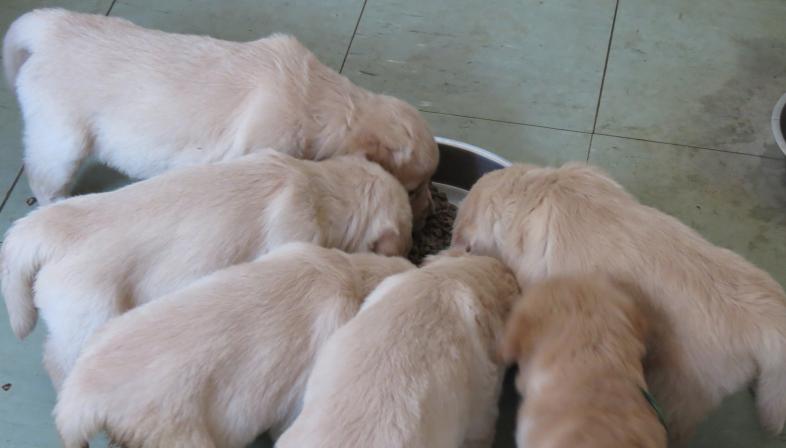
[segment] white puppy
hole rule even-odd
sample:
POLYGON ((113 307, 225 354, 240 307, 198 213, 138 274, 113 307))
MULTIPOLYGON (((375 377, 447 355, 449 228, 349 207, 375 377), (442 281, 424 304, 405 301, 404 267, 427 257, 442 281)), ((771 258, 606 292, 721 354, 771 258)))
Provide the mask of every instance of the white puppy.
POLYGON ((429 193, 427 184, 437 165, 439 151, 426 122, 413 107, 398 99, 365 91, 322 63, 293 37, 277 35, 245 43, 224 41, 202 36, 172 34, 141 28, 124 19, 76 13, 58 9, 40 9, 23 15, 12 24, 4 40, 3 60, 8 81, 16 90, 25 121, 25 165, 33 191, 42 205, 64 196, 80 162, 89 154, 132 177, 147 178, 171 168, 235 158, 269 146, 299 158, 319 160, 343 154, 359 154, 379 163, 398 178, 411 194, 416 217, 427 210, 429 193))
POLYGON ((66 448, 78 448, 103 427, 115 441, 136 447, 243 448, 265 430, 281 431, 294 419, 301 407, 302 396, 316 353, 329 336, 357 312, 367 294, 386 277, 415 267, 403 258, 363 254, 349 255, 335 249, 326 249, 302 243, 291 243, 252 262, 220 270, 180 290, 138 308, 109 322, 92 338, 64 384, 55 412, 56 424, 66 448))
POLYGON ((557 169, 518 165, 485 175, 475 184, 457 214, 453 236, 455 245, 468 247, 474 253, 499 256, 513 269, 521 284, 561 275, 602 272, 617 280, 635 298, 650 320, 652 337, 646 362, 647 382, 656 398, 665 406, 671 437, 677 440, 688 436, 697 423, 727 396, 757 380, 756 400, 762 424, 772 432, 780 432, 786 419, 786 299, 782 288, 766 273, 733 252, 713 245, 675 218, 638 203, 622 187, 596 169, 580 165, 569 165, 557 169))
POLYGON ((424 268, 397 275, 385 280, 366 300, 359 314, 331 337, 319 355, 307 385, 302 413, 276 443, 277 448, 319 447, 324 448, 432 448, 489 447, 493 441, 503 370, 496 351, 496 344, 503 331, 504 319, 518 290, 515 278, 501 263, 491 258, 464 255, 457 257, 442 255, 428 260, 424 268))
POLYGON ((110 192, 70 198, 42 208, 17 221, 8 232, 0 252, 2 289, 14 333, 22 339, 32 330, 39 309, 50 330, 44 359, 56 388, 71 367, 88 336, 108 319, 185 285, 202 276, 225 267, 250 260, 286 242, 303 241, 353 252, 371 251, 388 255, 405 254, 411 241, 411 214, 406 192, 394 178, 377 165, 357 157, 341 157, 318 162, 300 160, 272 151, 234 161, 178 170, 110 192))

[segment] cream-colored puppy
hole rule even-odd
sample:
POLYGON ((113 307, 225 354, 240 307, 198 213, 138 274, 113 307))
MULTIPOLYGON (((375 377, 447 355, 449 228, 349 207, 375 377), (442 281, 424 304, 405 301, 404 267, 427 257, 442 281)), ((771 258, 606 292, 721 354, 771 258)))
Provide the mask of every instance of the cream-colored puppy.
POLYGON ((319 447, 324 448, 430 448, 489 447, 493 440, 503 368, 496 354, 496 345, 503 331, 504 319, 518 290, 514 276, 498 261, 488 257, 442 255, 431 259, 424 268, 389 277, 366 299, 359 314, 331 337, 318 357, 306 389, 303 411, 276 444, 277 448, 319 447))
POLYGON ((336 249, 326 249, 303 243, 288 244, 252 262, 220 270, 184 288, 112 320, 92 338, 64 384, 54 414, 65 448, 78 448, 103 427, 114 440, 135 447, 243 448, 268 429, 281 432, 299 413, 303 391, 317 352, 330 335, 357 313, 365 297, 386 277, 415 267, 403 258, 364 254, 348 255, 336 249))
POLYGON ((608 448, 613 447, 666 448, 667 435, 654 404, 648 401, 642 362, 644 358, 647 332, 646 319, 633 300, 601 275, 555 278, 530 287, 517 303, 508 322, 502 348, 503 357, 509 362, 518 361, 517 387, 524 398, 519 413, 516 431, 517 447, 528 448, 608 448))
POLYGON ((439 151, 426 122, 412 106, 398 99, 365 91, 323 64, 294 38, 280 34, 246 43, 224 41, 202 36, 173 34, 141 28, 124 19, 76 13, 58 9, 40 9, 23 15, 12 24, 4 40, 3 57, 7 79, 18 95, 25 122, 25 167, 34 193, 42 205, 64 196, 80 162, 89 154, 132 177, 147 178, 171 168, 235 158, 269 146, 299 158, 319 160, 343 154, 359 154, 379 163, 399 179, 412 196, 416 217, 427 211, 429 192, 427 184, 437 165, 439 151))
POLYGON ((518 165, 488 174, 474 186, 458 212, 454 232, 454 244, 469 248, 474 253, 498 256, 515 271, 520 282, 525 283, 558 275, 601 271, 626 284, 653 320, 653 342, 646 366, 648 384, 667 411, 671 435, 678 439, 688 436, 697 423, 726 396, 757 380, 757 404, 762 424, 772 432, 780 432, 786 419, 786 301, 783 290, 768 274, 731 251, 714 246, 678 220, 655 209, 640 204, 619 185, 594 168, 571 164, 558 169, 518 165))
POLYGON ((88 336, 110 318, 181 287, 206 274, 234 264, 250 261, 271 249, 291 241, 303 241, 353 252, 373 252, 397 256, 407 252, 411 239, 411 214, 406 192, 396 180, 375 163, 349 156, 317 162, 300 160, 271 151, 228 162, 180 169, 115 191, 71 198, 42 208, 17 221, 8 232, 0 252, 2 289, 12 328, 17 336, 23 339, 35 325, 38 308, 50 331, 44 359, 56 388, 71 367, 88 336))

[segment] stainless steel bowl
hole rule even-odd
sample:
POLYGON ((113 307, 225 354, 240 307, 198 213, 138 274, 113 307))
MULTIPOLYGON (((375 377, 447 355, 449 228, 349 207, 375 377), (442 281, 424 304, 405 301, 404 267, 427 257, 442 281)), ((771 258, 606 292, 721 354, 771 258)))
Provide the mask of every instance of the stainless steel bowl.
POLYGON ((786 154, 786 94, 784 94, 775 105, 771 118, 771 124, 774 137, 777 144, 783 153, 786 154))
POLYGON ((489 151, 470 144, 441 137, 436 137, 440 152, 440 161, 436 172, 432 179, 435 186, 441 191, 445 192, 452 204, 458 205, 466 195, 468 191, 481 176, 491 171, 504 168, 511 165, 509 161, 489 151))

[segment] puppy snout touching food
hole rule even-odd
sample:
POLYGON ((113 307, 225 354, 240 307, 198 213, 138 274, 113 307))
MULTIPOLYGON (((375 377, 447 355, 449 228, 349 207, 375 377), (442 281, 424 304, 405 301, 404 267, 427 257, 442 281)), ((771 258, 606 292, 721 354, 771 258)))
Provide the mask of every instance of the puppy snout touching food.
POLYGON ((497 259, 466 255, 460 256, 436 256, 429 259, 421 269, 407 271, 384 280, 365 301, 359 314, 334 334, 319 354, 306 388, 302 413, 276 443, 277 448, 319 447, 324 448, 444 448, 492 446, 503 368, 497 355, 496 344, 503 331, 504 319, 518 290, 514 276, 497 259))
MULTIPOLYGON (((382 165, 412 193, 424 188, 435 171, 440 154, 427 123, 415 108, 400 99, 365 91, 322 63, 293 37, 277 34, 242 44, 203 36, 174 34, 145 29, 120 18, 83 14, 57 9, 39 9, 23 15, 12 24, 4 39, 3 58, 8 83, 15 89, 24 117, 25 166, 32 190, 41 205, 65 196, 79 164, 89 155, 135 178, 147 178, 172 168, 233 159, 269 146, 298 158, 319 160, 347 154, 359 155, 382 165)), ((419 194, 413 197, 414 215, 419 219, 427 209, 419 194)))
POLYGON ((285 243, 295 241, 309 242, 350 252, 376 252, 388 255, 404 255, 411 244, 411 213, 406 192, 398 181, 376 164, 350 155, 318 162, 301 160, 270 150, 233 161, 180 169, 110 192, 69 198, 39 209, 16 222, 8 232, 2 246, 2 290, 13 332, 22 339, 33 329, 39 311, 48 325, 49 335, 45 349, 45 362, 56 388, 68 372, 88 337, 108 319, 177 289, 216 270, 253 259, 285 243))
POLYGON ((485 175, 472 188, 457 215, 452 239, 472 252, 497 256, 515 271, 521 284, 563 274, 602 272, 637 290, 634 296, 643 307, 652 310, 652 349, 647 361, 647 382, 669 417, 669 436, 679 441, 690 435, 695 425, 725 397, 755 382, 757 408, 762 425, 773 433, 780 433, 786 419, 786 298, 783 290, 771 276, 731 251, 711 244, 690 228, 669 215, 639 203, 618 184, 595 168, 570 164, 560 168, 540 168, 521 164, 485 175))
POLYGON ((291 243, 248 263, 236 265, 214 273, 178 291, 137 308, 113 320, 94 335, 65 382, 54 413, 58 430, 66 448, 80 448, 93 434, 103 429, 115 440, 134 447, 244 448, 267 429, 279 434, 296 417, 315 354, 333 332, 356 314, 366 296, 386 277, 415 267, 403 258, 363 254, 349 254, 304 243, 291 243))
POLYGON ((501 350, 506 361, 519 363, 517 387, 524 398, 518 414, 516 433, 517 447, 528 448, 603 448, 616 447, 667 448, 667 435, 657 405, 650 400, 642 364, 646 348, 647 327, 646 319, 633 300, 601 275, 555 278, 532 286, 516 304, 508 322, 501 350))

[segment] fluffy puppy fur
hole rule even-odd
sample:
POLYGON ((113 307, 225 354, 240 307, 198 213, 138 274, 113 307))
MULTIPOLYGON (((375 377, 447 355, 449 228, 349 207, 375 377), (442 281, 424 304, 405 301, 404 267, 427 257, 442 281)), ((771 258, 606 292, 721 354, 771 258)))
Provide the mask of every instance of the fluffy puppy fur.
POLYGON ((516 272, 520 284, 557 275, 599 271, 609 274, 630 290, 653 320, 653 343, 646 362, 647 382, 668 413, 670 434, 679 439, 689 435, 696 424, 726 396, 757 380, 757 405, 762 425, 774 433, 781 432, 786 418, 786 304, 783 289, 766 273, 733 252, 714 246, 677 219, 637 202, 622 187, 596 169, 577 164, 555 169, 519 165, 485 175, 473 188, 459 210, 454 229, 454 244, 478 253, 498 256, 516 272))
POLYGON ((503 330, 503 320, 518 289, 514 276, 494 258, 464 255, 460 257, 440 256, 428 261, 424 268, 407 272, 388 278, 366 299, 359 314, 332 336, 320 353, 306 388, 303 411, 276 444, 277 448, 311 447, 332 448, 361 447, 408 448, 489 447, 493 439, 503 369, 495 347, 503 330))
POLYGON ((50 330, 44 359, 56 388, 70 369, 87 337, 108 319, 183 286, 200 277, 227 266, 251 260, 286 242, 302 241, 352 252, 371 251, 387 255, 405 254, 411 242, 411 215, 407 195, 401 185, 378 165, 356 157, 347 156, 318 162, 299 160, 271 150, 234 161, 181 169, 113 191, 67 199, 40 209, 17 221, 9 230, 0 251, 2 289, 13 331, 21 339, 33 329, 39 309, 50 330))
POLYGON ((426 122, 412 106, 398 99, 365 91, 322 63, 292 36, 276 35, 246 43, 224 41, 202 36, 173 34, 144 29, 124 19, 71 12, 59 9, 39 9, 23 15, 12 24, 4 39, 3 58, 7 79, 18 95, 25 123, 25 166, 34 193, 42 205, 64 196, 80 162, 89 154, 132 177, 147 178, 172 168, 232 159, 269 146, 299 158, 319 160, 345 154, 360 154, 384 166, 411 192, 416 217, 426 211, 429 200, 428 182, 438 163, 438 149, 426 122))
POLYGON ((619 447, 664 448, 668 445, 666 431, 653 408, 642 393, 646 388, 642 362, 645 355, 646 319, 633 300, 601 276, 551 279, 529 288, 523 298, 518 301, 508 322, 502 346, 502 356, 507 362, 518 361, 517 387, 525 400, 519 411, 516 437, 517 446, 531 448, 598 448, 619 447))
POLYGON ((281 430, 292 421, 300 409, 303 391, 317 351, 336 329, 355 315, 367 294, 386 277, 415 267, 403 258, 374 255, 348 255, 336 249, 326 249, 303 243, 291 243, 252 262, 220 270, 176 292, 131 311, 107 323, 88 344, 64 384, 54 414, 65 448, 79 448, 98 430, 104 427, 114 440, 135 447, 244 448, 267 429, 281 430))

